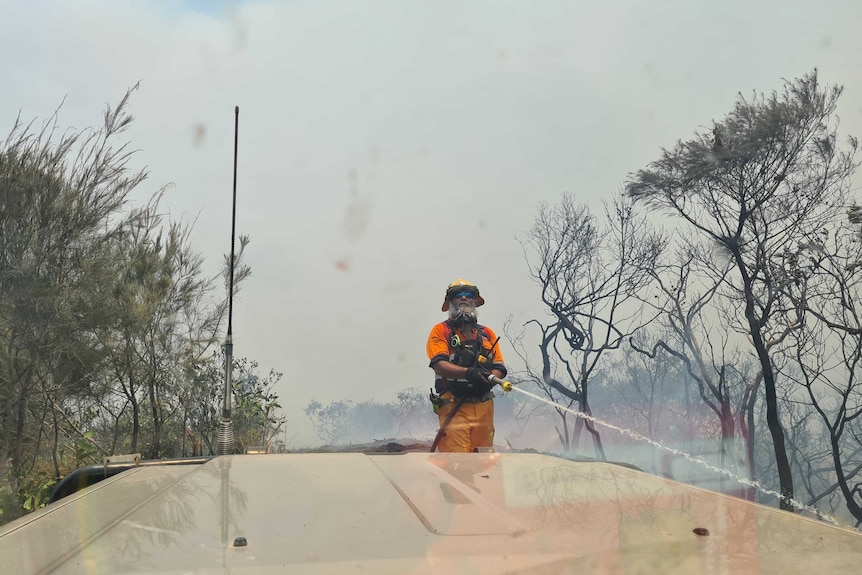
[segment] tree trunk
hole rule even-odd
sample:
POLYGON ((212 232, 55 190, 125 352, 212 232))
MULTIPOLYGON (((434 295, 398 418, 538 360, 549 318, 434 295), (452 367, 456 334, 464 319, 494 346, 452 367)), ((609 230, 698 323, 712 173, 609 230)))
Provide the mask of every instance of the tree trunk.
MULTIPOLYGON (((720 405, 721 412, 719 416, 721 429, 720 447, 719 447, 720 467, 732 472, 729 460, 734 459, 734 464, 732 467, 735 469, 735 459, 731 456, 735 454, 735 422, 729 400, 725 397, 722 397, 720 405)), ((727 493, 728 479, 725 475, 721 475, 720 483, 721 487, 721 491, 727 493)))
MULTIPOLYGON (((181 457, 186 457, 186 438, 189 433, 187 426, 188 411, 187 407, 187 403, 185 398, 183 398, 183 410, 182 433, 181 457)), ((400 431, 400 423, 399 425, 399 433, 400 431)))
POLYGON ((59 478, 60 476, 59 458, 58 454, 59 440, 59 427, 56 410, 52 410, 53 428, 52 462, 54 467, 55 477, 59 478))
POLYGON ((839 440, 840 436, 835 434, 834 431, 830 430, 830 439, 832 450, 833 463, 836 474, 836 479, 844 497, 848 511, 858 522, 862 522, 862 507, 856 502, 855 495, 858 491, 858 487, 850 488, 847 482, 847 478, 844 473, 841 458, 839 440))
POLYGON ((21 384, 18 395, 17 402, 17 415, 15 429, 15 433, 12 445, 12 465, 19 469, 22 463, 23 451, 23 439, 26 416, 27 399, 26 386, 21 384))
POLYGON ((153 420, 153 433, 151 459, 158 459, 159 456, 161 433, 160 410, 159 410, 156 386, 155 382, 151 380, 149 387, 149 395, 153 420))
MULTIPOLYGON (((750 388, 745 397, 739 415, 739 426, 744 442, 748 467, 748 479, 753 482, 756 481, 754 451, 754 405, 756 397, 756 387, 750 388)), ((753 486, 746 486, 744 493, 744 498, 751 501, 755 501, 755 491, 753 486)))
POLYGON ((785 440, 778 413, 777 395, 775 385, 775 375, 767 349, 762 337, 759 321, 754 308, 754 296, 752 288, 752 281, 748 274, 746 267, 738 250, 734 253, 737 266, 742 276, 745 296, 745 316, 748 322, 750 333, 760 364, 764 382, 767 412, 767 423, 772 437, 781 493, 780 508, 784 510, 793 511, 793 506, 791 502, 794 496, 794 489, 791 469, 786 451, 785 440))
MULTIPOLYGON (((595 450, 598 459, 605 460, 607 459, 602 443, 600 435, 591 421, 582 418, 584 425, 588 431, 593 437, 595 450)), ((582 398, 580 406, 580 410, 588 416, 592 416, 591 410, 589 406, 587 398, 586 385, 583 386, 582 398)))
MULTIPOLYGON (((132 419, 133 425, 131 443, 131 453, 138 453, 138 448, 140 425, 140 410, 136 396, 133 391, 129 396, 132 407, 132 419)), ((130 390, 134 390, 133 389, 130 384, 130 390)))
POLYGON ((570 448, 574 451, 578 451, 580 446, 580 439, 581 435, 584 425, 584 419, 577 416, 573 426, 572 439, 570 444, 570 448))

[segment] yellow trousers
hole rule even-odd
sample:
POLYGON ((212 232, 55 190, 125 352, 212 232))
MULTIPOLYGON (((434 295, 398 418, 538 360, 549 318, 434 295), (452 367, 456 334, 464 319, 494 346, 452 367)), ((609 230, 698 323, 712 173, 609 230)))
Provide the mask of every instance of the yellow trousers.
MULTIPOLYGON (((463 403, 444 431, 438 446, 439 452, 472 452, 481 447, 493 447, 494 433, 494 410, 493 399, 480 403, 463 403)), ((441 395, 441 399, 448 399, 453 402, 443 406, 438 411, 439 422, 441 427, 449 413, 455 407, 454 398, 451 393, 447 392, 441 395)))

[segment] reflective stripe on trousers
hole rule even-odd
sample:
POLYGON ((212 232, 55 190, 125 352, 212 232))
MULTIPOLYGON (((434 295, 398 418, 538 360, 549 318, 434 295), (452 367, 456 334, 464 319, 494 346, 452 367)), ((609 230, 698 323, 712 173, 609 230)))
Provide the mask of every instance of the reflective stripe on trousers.
MULTIPOLYGON (((494 433, 494 410, 493 399, 480 403, 463 403, 447 427, 438 445, 438 451, 443 452, 473 452, 476 447, 493 447, 494 433)), ((448 413, 454 408, 454 403, 449 403, 440 408, 438 413, 439 423, 441 427, 448 413)), ((452 399, 452 394, 448 392, 440 396, 445 399, 452 399)))

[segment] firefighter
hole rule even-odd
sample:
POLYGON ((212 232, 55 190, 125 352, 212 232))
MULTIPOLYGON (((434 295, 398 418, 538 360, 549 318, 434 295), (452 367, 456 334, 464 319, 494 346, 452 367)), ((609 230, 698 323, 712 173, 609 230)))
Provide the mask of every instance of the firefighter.
POLYGON ((476 285, 459 278, 447 287, 442 312, 448 312, 448 319, 434 326, 429 334, 426 349, 430 364, 436 375, 435 390, 430 397, 441 424, 435 443, 441 452, 471 452, 493 447, 494 423, 493 384, 488 381, 488 374, 503 379, 507 372, 496 334, 490 328, 478 324, 476 308, 485 304, 476 285))

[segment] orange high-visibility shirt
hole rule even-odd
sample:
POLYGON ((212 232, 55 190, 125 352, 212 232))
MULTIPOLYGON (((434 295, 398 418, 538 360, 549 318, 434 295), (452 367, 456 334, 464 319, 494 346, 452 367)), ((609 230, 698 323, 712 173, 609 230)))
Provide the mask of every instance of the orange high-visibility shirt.
MULTIPOLYGON (((430 361, 429 366, 433 368, 434 364, 442 360, 451 361, 452 357, 456 350, 451 344, 452 336, 457 334, 461 341, 466 341, 478 339, 478 334, 476 326, 466 331, 450 327, 449 322, 445 321, 434 326, 430 332, 426 346, 426 352, 430 361)), ((502 372, 504 376, 507 372, 497 337, 494 331, 486 326, 480 326, 484 331, 482 342, 483 349, 489 360, 488 369, 496 369, 502 372)))

